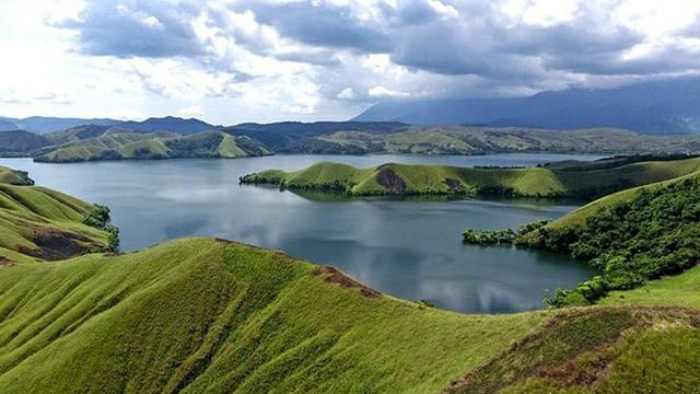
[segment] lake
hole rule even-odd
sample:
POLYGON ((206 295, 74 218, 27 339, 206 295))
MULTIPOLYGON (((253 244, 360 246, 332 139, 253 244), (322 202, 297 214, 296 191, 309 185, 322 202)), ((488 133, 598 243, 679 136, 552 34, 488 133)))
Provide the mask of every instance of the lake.
POLYGON ((371 198, 351 200, 312 198, 270 188, 238 185, 239 175, 271 168, 297 170, 321 160, 337 161, 359 166, 372 166, 388 162, 443 164, 470 166, 496 165, 505 166, 533 165, 554 160, 593 160, 599 156, 535 154, 502 154, 466 157, 458 156, 371 155, 367 156, 307 155, 286 155, 234 160, 183 160, 102 162, 71 164, 34 163, 29 159, 0 159, 0 164, 29 172, 39 185, 50 187, 111 208, 113 221, 121 229, 122 250, 136 250, 165 240, 188 236, 215 236, 280 250, 315 263, 336 266, 370 286, 390 295, 411 300, 426 300, 440 307, 462 312, 504 313, 540 308, 546 290, 571 286, 593 275, 589 268, 566 257, 544 252, 502 247, 481 247, 461 244, 461 233, 465 228, 490 229, 513 227, 536 220, 557 218, 577 207, 578 203, 529 200, 406 200, 371 198))

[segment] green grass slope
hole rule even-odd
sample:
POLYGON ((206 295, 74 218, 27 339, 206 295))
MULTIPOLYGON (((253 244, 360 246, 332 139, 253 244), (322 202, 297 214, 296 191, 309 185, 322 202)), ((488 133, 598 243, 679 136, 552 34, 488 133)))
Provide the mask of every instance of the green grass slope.
POLYGON ((35 161, 46 162, 70 162, 112 160, 194 158, 233 158, 265 155, 271 153, 258 142, 244 136, 234 136, 221 132, 203 132, 186 136, 179 136, 168 134, 145 134, 115 130, 105 132, 97 137, 74 141, 54 147, 49 148, 35 157, 35 161))
POLYGON ((31 180, 26 172, 14 170, 6 167, 0 166, 0 184, 21 185, 32 185, 35 183, 31 180))
POLYGON ((140 252, 111 257, 91 255, 57 263, 21 266, 0 270, 0 383, 4 393, 46 392, 113 392, 280 392, 436 392, 447 386, 450 380, 503 351, 542 322, 545 314, 533 313, 502 316, 468 316, 427 308, 376 293, 331 268, 322 268, 270 251, 213 239, 181 239, 140 252))
POLYGON ((356 195, 409 195, 413 194, 472 195, 500 195, 530 197, 566 197, 591 198, 627 188, 670 179, 700 170, 700 158, 681 160, 642 162, 609 168, 573 171, 545 168, 468 168, 434 165, 385 164, 377 167, 360 169, 338 163, 320 162, 300 171, 288 172, 273 170, 247 175, 241 178, 241 183, 256 184, 271 184, 290 189, 335 191, 356 195))
POLYGON ((92 205, 62 193, 41 187, 29 186, 18 186, 0 182, 0 257, 7 266, 19 260, 26 261, 28 256, 46 259, 55 259, 69 257, 81 253, 107 250, 109 235, 100 229, 84 224, 83 220, 96 208, 92 205))
POLYGON ((464 378, 452 384, 446 393, 527 393, 531 394, 574 393, 669 393, 697 393, 700 386, 700 375, 697 368, 700 363, 700 311, 679 308, 629 308, 598 308, 576 309, 563 312, 548 322, 544 328, 525 338, 486 364, 467 373, 464 378))
POLYGON ((615 291, 611 292, 604 298, 599 303, 603 305, 640 305, 663 306, 678 306, 690 308, 700 309, 700 266, 697 266, 681 274, 673 276, 664 277, 660 279, 648 282, 643 286, 636 289, 625 291, 615 291))

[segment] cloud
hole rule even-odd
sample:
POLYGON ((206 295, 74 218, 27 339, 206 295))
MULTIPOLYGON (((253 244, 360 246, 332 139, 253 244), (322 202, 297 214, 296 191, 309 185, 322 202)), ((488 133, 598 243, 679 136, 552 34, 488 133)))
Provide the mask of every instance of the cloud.
POLYGON ((355 98, 355 94, 353 89, 351 88, 346 88, 339 92, 336 96, 336 98, 343 100, 351 100, 355 98))
POLYGON ((393 97, 391 98, 407 97, 411 95, 406 92, 398 91, 389 89, 382 86, 376 86, 368 89, 368 95, 372 97, 393 97))
POLYGON ((178 56, 192 57, 204 54, 202 44, 198 39, 191 24, 192 19, 196 12, 196 8, 164 1, 154 1, 142 2, 134 0, 118 1, 105 0, 89 2, 76 19, 70 19, 54 23, 54 26, 76 31, 78 35, 78 49, 82 54, 125 58, 134 57, 159 58, 178 56))
POLYGON ((353 7, 348 6, 336 5, 328 1, 271 3, 256 1, 238 3, 234 9, 252 11, 257 21, 261 23, 272 27, 283 36, 307 45, 330 48, 358 50, 362 52, 383 52, 389 50, 391 46, 390 38, 384 30, 381 21, 362 20, 353 7))
POLYGON ((633 0, 473 0, 214 0, 205 2, 193 0, 122 0, 35 2, 4 0, 0 6, 0 24, 10 35, 0 35, 5 58, 0 64, 0 85, 15 89, 15 93, 2 98, 15 113, 79 111, 97 114, 107 108, 162 114, 175 113, 198 104, 217 123, 257 120, 349 117, 372 103, 391 100, 517 96, 570 87, 602 87, 700 73, 700 4, 681 2, 656 3, 633 0))

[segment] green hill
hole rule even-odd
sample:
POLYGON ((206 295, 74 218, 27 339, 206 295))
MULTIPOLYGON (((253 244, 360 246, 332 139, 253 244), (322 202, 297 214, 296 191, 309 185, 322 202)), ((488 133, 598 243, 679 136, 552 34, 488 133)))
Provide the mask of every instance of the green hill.
MULTIPOLYGON (((0 175, 0 259, 7 264, 14 263, 16 259, 25 260, 27 256, 49 260, 60 259, 87 252, 104 251, 109 250, 110 234, 102 230, 107 226, 108 217, 104 218, 104 222, 90 225, 84 223, 91 214, 99 208, 62 193, 41 187, 11 185, 0 175)), ((0 168, 0 173, 8 169, 0 168)))
POLYGON ((241 178, 243 184, 270 184, 293 190, 335 191, 357 196, 368 195, 415 195, 426 194, 449 195, 495 195, 529 197, 564 197, 591 198, 627 188, 674 178, 700 170, 700 159, 694 159, 632 163, 608 168, 591 168, 561 169, 544 167, 530 168, 468 168, 434 165, 385 164, 377 167, 361 169, 342 164, 325 162, 315 164, 303 170, 292 172, 272 170, 247 175, 241 178))
MULTIPOLYGON (((68 138, 71 142, 48 148, 36 156, 34 161, 45 162, 72 162, 106 160, 153 159, 194 158, 232 158, 267 155, 269 151, 256 141, 244 136, 235 136, 221 132, 203 132, 186 136, 178 136, 170 134, 146 134, 114 130, 104 131, 99 136, 85 139, 78 139, 72 134, 62 134, 62 138, 68 138)), ((75 132, 87 133, 91 130, 79 130, 75 132)))
POLYGON ((0 166, 0 184, 21 185, 33 185, 34 183, 32 179, 28 175, 26 172, 14 170, 6 167, 0 166))
MULTIPOLYGON (((14 260, 0 265, 0 386, 3 393, 49 392, 54 393, 174 393, 223 393, 236 392, 309 393, 390 392, 394 393, 491 392, 506 388, 510 392, 682 392, 699 384, 696 367, 700 359, 700 311, 693 309, 625 306, 591 307, 501 315, 463 315, 393 298, 369 288, 333 268, 293 259, 286 254, 217 239, 191 238, 161 244, 142 251, 119 255, 95 253, 53 262, 26 254, 27 248, 0 248, 1 255, 14 260)), ((107 233, 86 225, 97 207, 43 188, 5 185, 0 215, 28 220, 10 230, 21 237, 24 226, 46 231, 58 227, 104 243, 107 233)))

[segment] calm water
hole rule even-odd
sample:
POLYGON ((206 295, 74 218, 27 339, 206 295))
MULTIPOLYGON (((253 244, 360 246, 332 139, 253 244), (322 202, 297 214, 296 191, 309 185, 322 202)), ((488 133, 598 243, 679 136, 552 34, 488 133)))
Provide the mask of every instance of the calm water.
POLYGON ((485 201, 481 200, 435 201, 360 199, 349 201, 325 201, 263 187, 239 186, 238 177, 247 173, 270 168, 299 169, 321 160, 334 160, 360 166, 371 166, 387 162, 452 164, 457 165, 534 165, 542 162, 567 159, 596 159, 592 156, 516 154, 469 157, 444 156, 434 157, 395 155, 357 156, 311 156, 301 155, 231 160, 188 160, 54 164, 33 163, 30 159, 0 159, 0 164, 27 171, 41 185, 57 189, 90 201, 111 206, 114 223, 121 228, 122 249, 138 249, 164 240, 193 235, 216 236, 286 251, 291 255, 315 262, 337 266, 372 287, 395 296, 411 300, 424 299, 444 308, 466 312, 512 312, 540 307, 545 290, 571 286, 591 275, 589 269, 564 257, 536 251, 517 250, 509 247, 482 247, 462 245, 460 234, 465 227, 488 229, 510 227, 540 219, 558 217, 575 208, 576 204, 555 204, 539 201, 485 201))

